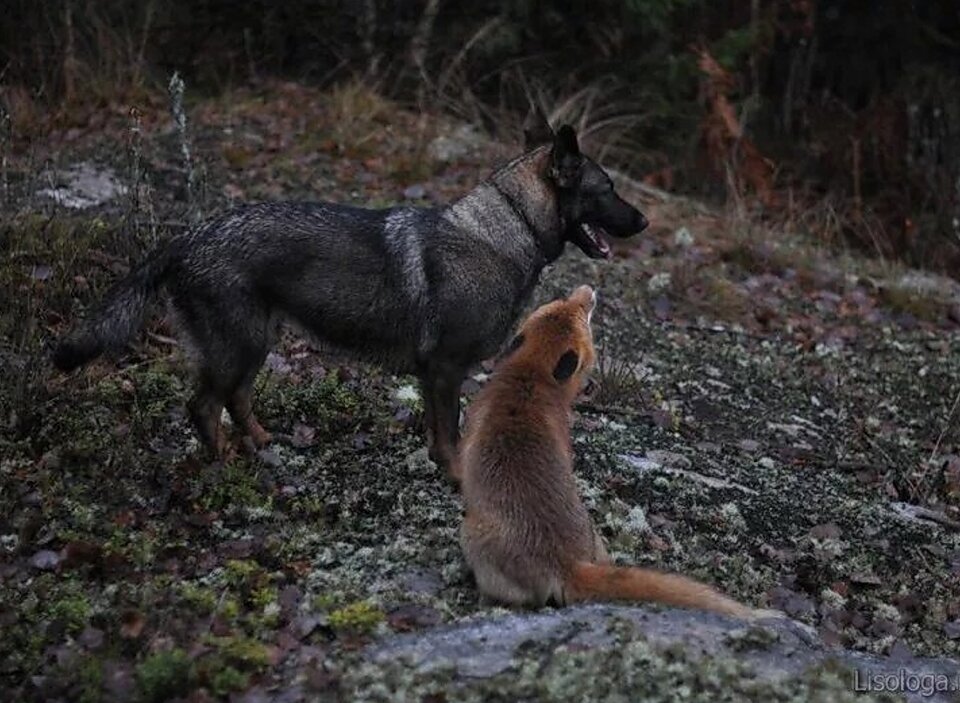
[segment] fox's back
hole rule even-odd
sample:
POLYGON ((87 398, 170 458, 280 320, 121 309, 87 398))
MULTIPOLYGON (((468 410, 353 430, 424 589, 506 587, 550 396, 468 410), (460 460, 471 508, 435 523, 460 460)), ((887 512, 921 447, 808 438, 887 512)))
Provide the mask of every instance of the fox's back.
POLYGON ((468 510, 485 515, 499 524, 507 542, 513 542, 525 551, 538 552, 574 549, 581 543, 585 549, 593 540, 589 516, 578 496, 573 475, 567 410, 552 389, 534 376, 508 368, 494 375, 472 404, 461 451, 462 489, 468 510))

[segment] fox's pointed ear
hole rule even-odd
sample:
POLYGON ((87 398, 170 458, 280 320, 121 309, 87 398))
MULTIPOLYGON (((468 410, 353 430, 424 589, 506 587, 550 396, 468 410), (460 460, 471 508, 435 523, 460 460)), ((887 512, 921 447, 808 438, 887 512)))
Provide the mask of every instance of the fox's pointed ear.
POLYGON ((559 359, 553 371, 553 377, 559 382, 567 381, 575 372, 579 365, 579 358, 576 352, 572 350, 568 350, 559 359))
POLYGON ((580 285, 574 291, 569 298, 584 309, 587 319, 587 324, 590 324, 593 312, 596 306, 597 298, 597 294, 595 290, 588 285, 580 285))
POLYGON ((579 175, 583 160, 575 131, 570 125, 563 125, 554 137, 553 142, 551 168, 551 176, 560 188, 569 188, 575 186, 579 179, 579 175))
POLYGON ((523 126, 523 130, 525 146, 528 150, 543 145, 551 143, 554 139, 554 134, 542 110, 538 107, 531 105, 530 111, 524 121, 523 126))

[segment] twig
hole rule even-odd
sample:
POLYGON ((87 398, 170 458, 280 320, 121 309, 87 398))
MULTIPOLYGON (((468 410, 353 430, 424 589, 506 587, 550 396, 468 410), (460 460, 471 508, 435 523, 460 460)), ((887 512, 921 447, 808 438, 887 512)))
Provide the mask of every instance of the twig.
POLYGON ((372 78, 377 76, 381 55, 376 50, 377 18, 376 0, 363 0, 363 10, 360 15, 360 32, 362 39, 361 43, 367 62, 367 76, 372 78))
POLYGON ((778 336, 757 334, 744 330, 740 330, 723 327, 708 327, 691 323, 680 323, 662 320, 657 320, 656 322, 659 326, 688 331, 700 332, 708 334, 726 334, 739 336, 762 341, 786 341, 778 336))
POLYGON ((952 519, 947 516, 942 512, 923 507, 902 502, 892 502, 889 506, 893 512, 899 516, 909 520, 933 522, 954 530, 960 530, 960 522, 952 519))
POLYGON ((440 0, 426 0, 425 6, 410 42, 410 60, 413 66, 417 70, 420 83, 418 90, 420 94, 420 103, 422 104, 425 90, 432 87, 426 66, 427 56, 432 37, 435 20, 439 10, 440 0))
POLYGON ((187 118, 184 105, 185 84, 178 72, 174 72, 168 86, 168 90, 171 101, 171 112, 174 118, 186 175, 187 200, 189 205, 193 207, 196 194, 196 182, 192 155, 187 132, 187 118))
POLYGON ((644 411, 618 406, 610 406, 593 403, 589 401, 582 401, 575 404, 575 409, 600 414, 608 414, 632 417, 639 417, 650 418, 650 413, 644 411))
POLYGON ((151 339, 159 343, 170 346, 179 347, 180 345, 179 341, 174 338, 156 333, 147 331, 146 336, 151 339))
POLYGON ((454 57, 449 61, 441 73, 437 82, 437 93, 442 93, 454 72, 459 66, 473 47, 495 29, 499 27, 502 22, 501 18, 498 16, 492 18, 484 23, 467 41, 454 57))
POLYGON ((861 144, 859 138, 854 137, 850 137, 852 152, 852 175, 854 195, 854 214, 858 222, 863 219, 863 214, 861 188, 861 144))
POLYGON ((958 392, 957 396, 956 396, 948 416, 946 424, 940 433, 934 447, 928 460, 928 463, 932 462, 938 453, 943 440, 947 432, 951 427, 953 418, 960 402, 960 392, 958 392))

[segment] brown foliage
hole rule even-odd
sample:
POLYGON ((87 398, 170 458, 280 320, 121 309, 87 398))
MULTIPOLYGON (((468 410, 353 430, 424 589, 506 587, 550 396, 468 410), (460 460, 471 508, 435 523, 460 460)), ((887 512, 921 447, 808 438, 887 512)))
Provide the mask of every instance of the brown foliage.
POLYGON ((728 95, 735 90, 736 84, 735 78, 719 64, 706 47, 700 46, 692 48, 698 59, 698 67, 702 74, 701 93, 707 111, 700 125, 700 138, 710 169, 717 174, 722 174, 729 169, 738 198, 744 184, 751 189, 758 201, 766 207, 775 207, 780 202, 773 188, 775 167, 772 161, 764 156, 751 140, 743 132, 743 128, 728 95))

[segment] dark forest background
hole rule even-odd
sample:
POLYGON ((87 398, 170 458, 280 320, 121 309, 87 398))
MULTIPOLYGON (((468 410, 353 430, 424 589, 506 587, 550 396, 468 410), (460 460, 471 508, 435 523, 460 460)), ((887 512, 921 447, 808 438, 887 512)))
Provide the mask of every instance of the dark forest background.
POLYGON ((960 3, 948 1, 871 0, 484 0, 464 4, 443 0, 238 0, 7 0, 0 30, 0 72, 4 128, 15 143, 86 119, 106 106, 158 99, 173 71, 179 71, 193 95, 209 94, 278 77, 322 85, 361 78, 386 96, 427 109, 441 109, 483 125, 492 132, 515 127, 531 96, 582 129, 607 161, 655 186, 727 199, 763 218, 791 220, 822 239, 850 241, 873 253, 956 273, 960 268, 960 3))

